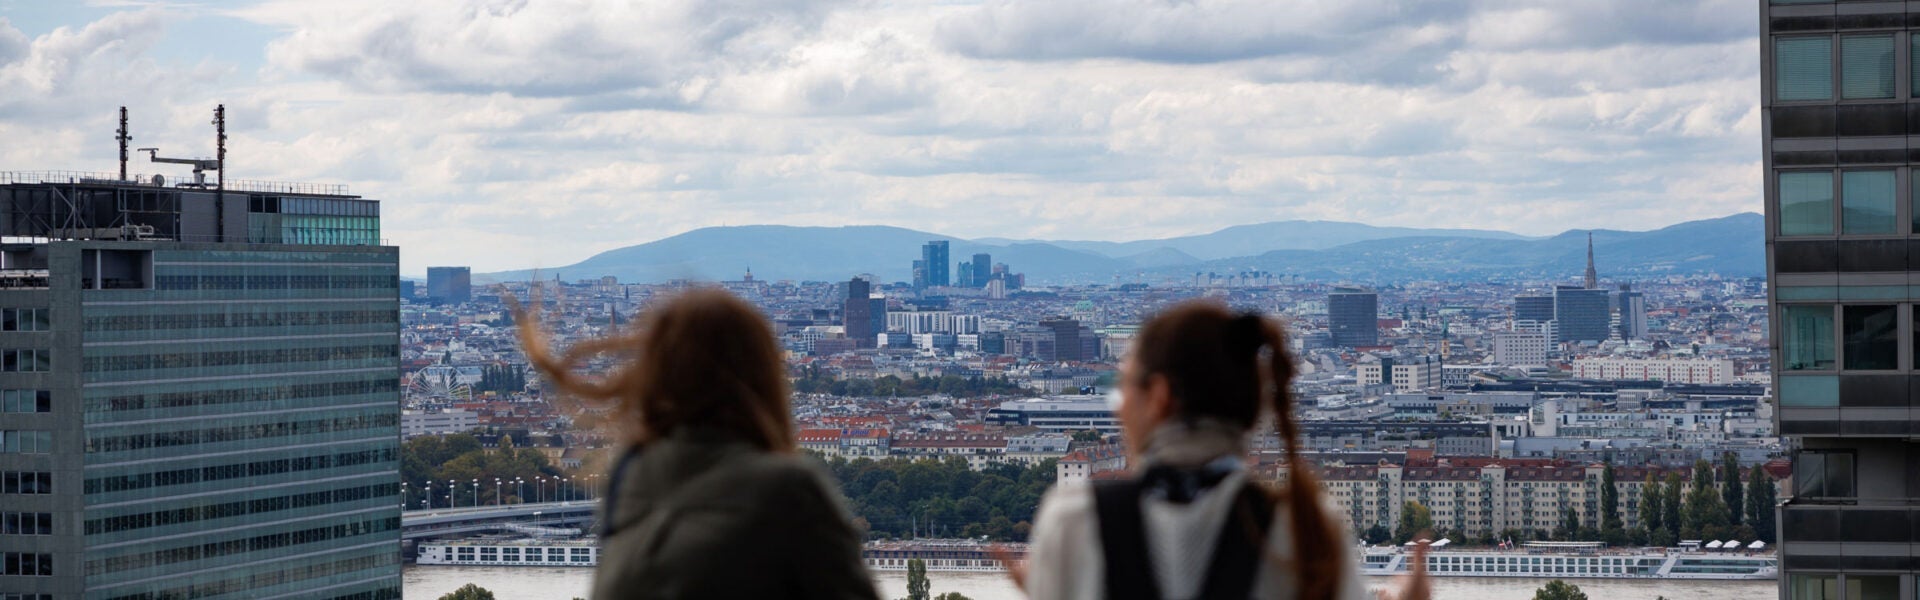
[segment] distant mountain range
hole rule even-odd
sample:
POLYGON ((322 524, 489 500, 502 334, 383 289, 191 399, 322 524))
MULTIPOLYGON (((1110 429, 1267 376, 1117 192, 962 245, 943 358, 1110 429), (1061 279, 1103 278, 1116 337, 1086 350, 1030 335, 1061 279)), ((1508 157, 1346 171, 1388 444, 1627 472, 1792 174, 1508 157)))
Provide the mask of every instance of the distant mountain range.
MULTIPOLYGON (((923 242, 948 240, 953 267, 977 253, 989 253, 1033 284, 1184 281, 1201 272, 1225 274, 1259 270, 1320 280, 1383 283, 1412 280, 1557 279, 1579 276, 1584 266, 1588 230, 1572 230, 1545 239, 1487 230, 1386 228, 1354 223, 1315 221, 1282 221, 1231 227, 1210 234, 1155 240, 1112 242, 988 239, 968 240, 902 228, 880 226, 802 227, 764 225, 703 228, 660 240, 604 252, 572 265, 539 270, 539 277, 572 280, 612 275, 624 282, 653 282, 673 279, 738 280, 750 267, 759 280, 837 280, 868 272, 887 282, 908 280, 923 242)), ((1597 266, 1603 278, 1705 273, 1741 276, 1764 275, 1763 218, 1753 212, 1639 232, 1592 230, 1597 266)), ((523 270, 479 275, 479 280, 527 280, 534 272, 523 270)))

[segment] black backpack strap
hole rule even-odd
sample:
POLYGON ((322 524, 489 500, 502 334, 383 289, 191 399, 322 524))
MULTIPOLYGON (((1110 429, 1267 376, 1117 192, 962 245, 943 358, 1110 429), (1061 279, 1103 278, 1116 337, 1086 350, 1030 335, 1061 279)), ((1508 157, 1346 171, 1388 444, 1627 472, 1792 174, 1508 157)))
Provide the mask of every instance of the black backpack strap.
POLYGON ((599 534, 602 539, 610 537, 615 533, 616 503, 621 494, 623 480, 630 464, 640 456, 641 446, 635 443, 626 449, 611 471, 607 488, 604 493, 600 516, 602 524, 599 534))
POLYGON ((1160 600, 1159 588, 1153 573, 1145 535, 1139 482, 1133 479, 1094 481, 1093 490, 1101 548, 1105 561, 1104 581, 1108 598, 1114 600, 1160 600))
POLYGON ((1250 597, 1255 580, 1265 556, 1265 547, 1275 508, 1274 500, 1253 482, 1244 482, 1241 487, 1218 538, 1200 597, 1211 599, 1245 599, 1250 597))

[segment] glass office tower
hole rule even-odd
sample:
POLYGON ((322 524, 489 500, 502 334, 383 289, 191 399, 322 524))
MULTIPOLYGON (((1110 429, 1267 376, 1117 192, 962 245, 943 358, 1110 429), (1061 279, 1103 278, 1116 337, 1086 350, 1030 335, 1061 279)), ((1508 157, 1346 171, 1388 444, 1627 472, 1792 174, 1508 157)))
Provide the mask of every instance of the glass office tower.
POLYGON ((0 528, 0 597, 33 599, 300 598, 382 599, 400 595, 399 434, 397 248, 378 245, 377 204, 329 188, 316 193, 168 188, 108 180, 17 173, 0 175, 0 409, 0 507, 32 528, 0 528))
POLYGON ((1347 348, 1377 346, 1378 342, 1378 298, 1375 292, 1358 288, 1336 288, 1328 295, 1329 326, 1332 342, 1335 346, 1347 348))
POLYGON ((1818 2, 1760 1, 1764 177, 1774 370, 1779 431, 1792 441, 1794 478, 1778 509, 1783 571, 1781 597, 1866 600, 1920 597, 1914 575, 1920 568, 1920 382, 1916 369, 1915 307, 1920 301, 1920 215, 1914 166, 1920 158, 1920 53, 1920 5, 1897 2, 1818 2))

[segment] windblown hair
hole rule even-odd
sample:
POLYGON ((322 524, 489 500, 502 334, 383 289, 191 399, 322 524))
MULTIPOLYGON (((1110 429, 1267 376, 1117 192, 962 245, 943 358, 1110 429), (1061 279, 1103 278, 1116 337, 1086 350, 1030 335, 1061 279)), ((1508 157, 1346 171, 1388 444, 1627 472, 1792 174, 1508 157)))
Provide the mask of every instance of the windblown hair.
POLYGON ((1344 569, 1339 553, 1326 551, 1347 542, 1334 539, 1337 534, 1324 509, 1319 484, 1300 453, 1299 430, 1290 385, 1295 375, 1295 364, 1282 326, 1256 314, 1233 314, 1222 305, 1204 300, 1181 303, 1148 321, 1132 345, 1133 371, 1141 384, 1154 375, 1165 377, 1175 404, 1175 419, 1211 418, 1250 429, 1259 421, 1264 408, 1270 408, 1287 453, 1287 481, 1277 496, 1289 507, 1291 538, 1295 543, 1294 561, 1299 577, 1299 599, 1326 600, 1334 597, 1344 569))
POLYGON ((557 356, 550 348, 534 311, 515 308, 518 335, 530 360, 562 392, 585 400, 611 403, 613 423, 629 441, 643 444, 690 425, 730 432, 769 452, 792 452, 795 446, 787 376, 771 327, 752 306, 730 294, 713 288, 683 292, 649 310, 630 331, 576 343, 557 356), (620 363, 603 378, 590 378, 576 371, 578 364, 600 354, 618 357, 620 363))

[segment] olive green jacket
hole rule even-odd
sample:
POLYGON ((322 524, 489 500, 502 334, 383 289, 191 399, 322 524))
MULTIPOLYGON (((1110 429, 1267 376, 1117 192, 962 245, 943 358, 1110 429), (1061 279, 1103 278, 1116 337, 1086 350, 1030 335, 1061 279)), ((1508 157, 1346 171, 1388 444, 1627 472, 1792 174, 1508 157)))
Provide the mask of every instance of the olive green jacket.
POLYGON ((823 473, 799 455, 767 453, 725 433, 682 428, 637 450, 638 455, 618 464, 601 516, 610 533, 603 540, 592 592, 595 600, 700 598, 705 599, 750 598, 877 599, 874 583, 862 562, 860 542, 838 490, 823 473))

